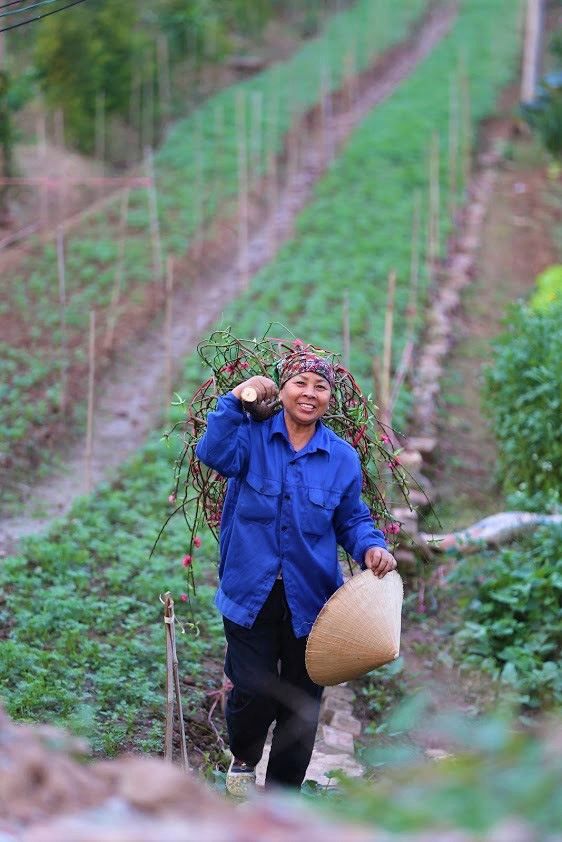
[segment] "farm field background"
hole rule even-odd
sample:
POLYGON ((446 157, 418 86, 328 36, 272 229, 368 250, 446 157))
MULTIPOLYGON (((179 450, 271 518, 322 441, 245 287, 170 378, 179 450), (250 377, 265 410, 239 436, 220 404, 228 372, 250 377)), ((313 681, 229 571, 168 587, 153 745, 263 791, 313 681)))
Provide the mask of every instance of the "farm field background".
MULTIPOLYGON (((165 659, 160 598, 167 590, 175 599, 178 620, 186 634, 177 634, 190 761, 220 788, 227 760, 223 744, 227 736, 217 705, 223 680, 223 621, 213 605, 219 549, 210 533, 203 529, 192 562, 197 592, 191 595, 193 614, 182 599, 188 587, 182 559, 192 549, 185 524, 175 516, 151 553, 159 529, 174 507, 174 465, 181 436, 163 442, 161 424, 111 479, 74 502, 45 533, 24 538, 15 551, 0 558, 0 695, 8 713, 18 721, 59 724, 88 739, 94 754, 111 758, 127 751, 160 754, 165 718, 165 659)), ((465 177, 476 164, 491 123, 515 119, 499 103, 518 76, 525 2, 465 0, 456 7, 451 29, 387 99, 366 116, 314 187, 312 197, 273 260, 250 279, 247 291, 225 302, 221 319, 209 330, 229 327, 238 336, 294 336, 342 352, 342 314, 346 297, 349 304, 350 368, 365 394, 373 394, 373 357, 382 354, 388 274, 395 269, 397 284, 391 354, 395 370, 408 340, 415 340, 415 362, 463 215, 450 214, 471 199, 465 177), (438 161, 439 212, 434 266, 427 237, 431 162, 438 161), (413 337, 410 335, 412 249, 418 247, 419 275, 413 337), (456 131, 456 150, 451 170, 451 131, 456 131), (418 208, 418 244, 411 243, 418 208)), ((470 559, 460 552, 438 557, 424 568, 420 562, 403 573, 406 582, 403 651, 398 663, 357 684, 364 742, 360 753, 366 770, 363 780, 344 783, 350 816, 376 825, 380 806, 371 789, 396 764, 416 770, 428 743, 411 722, 418 716, 440 715, 436 695, 448 681, 464 714, 468 711, 475 723, 467 727, 461 760, 448 767, 457 797, 447 807, 449 822, 481 833, 504 816, 523 815, 549 833, 557 825, 549 761, 541 761, 533 729, 546 712, 556 722, 562 700, 560 667, 560 526, 545 526, 501 549, 481 547, 470 559), (499 771, 497 799, 492 805, 476 782, 473 763, 487 769, 513 764, 515 777, 535 776, 536 792, 518 802, 499 771), (419 689, 434 686, 430 702, 419 689)), ((132 188, 127 199, 124 275, 113 347, 102 364, 111 369, 115 351, 135 344, 151 320, 162 316, 166 258, 194 253, 201 233, 217 215, 235 227, 239 187, 240 125, 243 129, 252 191, 264 191, 273 157, 280 171, 299 164, 292 159, 290 128, 319 103, 321 90, 350 95, 348 68, 361 73, 424 18, 431 4, 359 1, 330 18, 320 38, 310 41, 288 61, 214 95, 189 117, 174 125, 153 157, 161 249, 159 262, 154 252, 154 218, 146 188, 132 188)), ((3 285, 1 324, 0 451, 11 454, 11 476, 23 475, 32 485, 52 455, 41 441, 41 428, 51 423, 59 405, 60 366, 67 366, 71 402, 59 440, 81 434, 85 421, 88 311, 95 308, 101 335, 114 292, 122 195, 109 203, 65 238, 66 304, 63 331, 57 294, 57 248, 36 239, 3 285)), ((447 786, 438 775, 424 774, 405 800, 385 782, 390 807, 383 826, 394 833, 432 827, 447 786)), ((526 137, 510 139, 501 166, 539 171, 541 203, 560 219, 559 164, 526 137)), ((487 505, 559 513, 559 496, 518 482, 490 463, 487 505)), ((525 338, 517 350, 529 374, 521 402, 551 429, 558 405, 555 396, 557 376, 546 352, 542 362, 525 355, 525 338)), ((174 388, 187 398, 208 375, 195 351, 184 358, 174 388)), ((413 411, 413 381, 408 377, 398 393, 392 425, 405 436, 413 411)), ((448 522, 455 519, 459 528, 467 510, 454 496, 455 462, 444 465, 453 478, 442 503, 448 522)), ((535 311, 530 303, 519 321, 531 321, 538 348, 542 324, 556 325, 556 314, 535 311)), ((182 418, 182 407, 173 406, 162 419, 166 427, 182 418)), ((508 283, 497 299, 505 311, 515 294, 508 283)), ((489 423, 478 417, 480 443, 493 436, 489 423)), ((449 390, 441 412, 453 414, 455 396, 449 390)), ((477 362, 490 364, 493 352, 487 347, 477 362)), ((18 504, 6 481, 10 508, 18 504)))
MULTIPOLYGON (((166 256, 183 255, 193 246, 196 235, 221 209, 231 224, 236 207, 226 207, 238 195, 240 145, 243 138, 251 188, 256 186, 283 149, 289 129, 324 96, 341 88, 346 70, 346 57, 353 57, 355 71, 361 71, 389 46, 399 41, 426 9, 425 0, 415 0, 397 5, 385 0, 375 6, 363 1, 329 19, 325 32, 298 51, 291 59, 212 96, 187 118, 173 125, 153 161, 156 192, 151 198, 146 189, 131 189, 124 215, 126 233, 118 309, 113 330, 116 344, 128 341, 162 309, 166 256), (157 223, 161 237, 158 248, 150 234, 157 223)), ((94 309, 98 315, 99 344, 104 346, 116 288, 116 262, 121 248, 118 234, 122 221, 122 196, 69 232, 65 240, 65 316, 61 325, 56 241, 43 246, 38 237, 10 274, 0 309, 2 363, 7 375, 2 387, 0 449, 10 449, 21 467, 27 463, 39 465, 44 457, 45 425, 53 425, 53 437, 85 423, 84 405, 89 310, 94 309), (65 422, 60 424, 61 374, 63 368, 70 382, 74 400, 67 402, 65 422), (32 406, 22 400, 22 394, 35 396, 32 406)))

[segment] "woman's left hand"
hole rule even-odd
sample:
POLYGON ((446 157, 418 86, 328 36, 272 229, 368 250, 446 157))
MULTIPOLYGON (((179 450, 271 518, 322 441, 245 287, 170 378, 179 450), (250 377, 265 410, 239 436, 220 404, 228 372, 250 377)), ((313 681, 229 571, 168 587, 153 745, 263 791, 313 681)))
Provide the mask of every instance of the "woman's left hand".
POLYGON ((374 574, 381 578, 390 571, 396 569, 397 563, 393 555, 385 549, 378 547, 372 547, 366 551, 364 561, 367 568, 372 570, 374 574))

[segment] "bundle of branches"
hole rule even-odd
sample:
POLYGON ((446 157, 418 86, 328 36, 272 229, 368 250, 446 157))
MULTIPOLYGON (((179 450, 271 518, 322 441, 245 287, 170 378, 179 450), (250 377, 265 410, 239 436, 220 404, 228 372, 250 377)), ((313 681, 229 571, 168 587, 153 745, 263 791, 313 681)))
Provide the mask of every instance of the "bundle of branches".
POLYGON ((194 589, 193 569, 191 563, 194 542, 198 543, 197 532, 204 521, 217 540, 228 480, 201 463, 195 454, 196 446, 205 433, 208 413, 215 409, 218 398, 252 376, 259 375, 275 379, 275 365, 285 356, 296 352, 311 351, 325 358, 333 365, 336 377, 328 411, 322 418, 323 423, 355 448, 361 463, 363 478, 363 496, 375 523, 393 543, 401 525, 395 522, 389 510, 391 494, 397 490, 408 505, 407 474, 400 464, 399 457, 388 447, 390 440, 375 413, 376 407, 369 397, 365 397, 351 374, 341 364, 337 354, 300 341, 274 338, 267 335, 260 339, 244 340, 236 338, 229 328, 214 333, 198 346, 198 353, 213 373, 197 390, 189 402, 180 398, 176 404, 185 407, 187 417, 164 435, 168 439, 178 427, 182 428, 183 449, 175 463, 175 489, 170 499, 176 504, 161 530, 160 535, 172 517, 181 512, 191 537, 187 556, 188 584, 194 589))

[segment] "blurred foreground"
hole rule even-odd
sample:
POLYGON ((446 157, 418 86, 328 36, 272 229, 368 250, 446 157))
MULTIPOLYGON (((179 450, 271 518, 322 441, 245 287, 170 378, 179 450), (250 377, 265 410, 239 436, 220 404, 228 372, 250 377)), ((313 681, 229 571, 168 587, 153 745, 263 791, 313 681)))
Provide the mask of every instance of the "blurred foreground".
POLYGON ((115 842, 152 842, 158 840, 222 840, 250 842, 305 839, 309 842, 411 840, 431 842, 468 842, 475 839, 491 842, 552 842, 562 839, 562 807, 557 796, 562 770, 562 721, 550 720, 532 733, 523 732, 508 718, 468 722, 457 717, 431 716, 421 694, 396 712, 387 725, 405 737, 398 748, 366 751, 371 770, 362 781, 341 780, 339 791, 308 787, 309 802, 280 794, 261 798, 242 806, 229 802, 196 778, 157 758, 125 757, 120 760, 85 763, 86 745, 49 726, 15 725, 0 711, 0 837, 3 842, 115 842), (407 738, 408 729, 425 721, 424 728, 446 736, 452 752, 428 760, 407 738))

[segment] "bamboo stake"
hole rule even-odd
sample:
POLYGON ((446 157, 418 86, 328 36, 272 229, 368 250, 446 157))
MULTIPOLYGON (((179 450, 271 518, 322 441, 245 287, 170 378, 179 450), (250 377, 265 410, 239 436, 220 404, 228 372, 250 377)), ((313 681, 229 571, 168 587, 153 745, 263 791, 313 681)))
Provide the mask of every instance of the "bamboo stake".
POLYGON ((158 84, 159 92, 160 112, 165 125, 169 120, 171 115, 171 89, 168 38, 162 32, 157 39, 158 84))
POLYGON ((343 292, 342 323, 343 321, 343 364, 345 368, 349 370, 350 364, 350 325, 349 302, 349 292, 346 287, 343 292))
POLYGON ((96 95, 95 104, 95 154, 96 158, 102 165, 102 175, 105 160, 106 150, 105 106, 105 90, 96 95))
POLYGON ((462 160, 464 191, 468 191, 471 173, 472 135, 470 92, 466 53, 462 53, 460 59, 461 112, 462 134, 462 160))
POLYGON ((409 300, 406 315, 406 340, 401 359, 393 379, 390 400, 390 418, 392 418, 393 410, 400 390, 409 368, 414 347, 415 325, 417 310, 417 295, 419 279, 420 226, 421 206, 421 191, 416 191, 413 214, 409 294, 409 300))
POLYGON ((174 282, 173 261, 173 257, 168 257, 167 263, 166 280, 166 295, 165 312, 164 335, 165 359, 165 375, 164 379, 165 397, 165 407, 167 408, 172 392, 172 330, 173 308, 173 288, 174 282))
POLYGON ((85 460, 86 493, 89 494, 92 487, 92 462, 93 440, 93 417, 94 395, 95 369, 95 311, 91 309, 89 321, 89 362, 88 385, 87 414, 87 426, 85 460))
POLYGON ((248 256, 248 172, 245 111, 246 107, 245 95, 243 91, 238 91, 236 101, 236 114, 238 145, 238 255, 239 272, 243 283, 245 286, 249 277, 248 256))
POLYGON ((141 83, 138 68, 135 68, 134 72, 131 78, 131 85, 129 109, 129 123, 131 131, 134 136, 134 141, 129 144, 128 164, 132 165, 133 161, 142 157, 142 151, 143 147, 142 138, 142 100, 141 83))
MULTIPOLYGON (((47 144, 46 121, 44 109, 42 107, 37 119, 37 126, 36 130, 37 138, 37 152, 40 172, 46 172, 47 154, 47 144)), ((48 188, 46 184, 42 184, 39 188, 39 203, 40 225, 42 235, 44 235, 48 222, 48 205, 49 199, 48 188)))
POLYGON ((394 305, 396 282, 396 271, 391 269, 388 276, 387 299, 385 318, 381 386, 381 411, 385 419, 385 423, 390 424, 390 380, 392 357, 392 345, 393 325, 394 305))
POLYGON ((123 193, 121 203, 119 229, 118 252, 114 283, 111 296, 110 307, 104 342, 104 350, 107 351, 111 349, 113 342, 122 285, 123 281, 126 238, 127 222, 130 190, 126 189, 123 193))
POLYGON ((448 204, 449 216, 453 222, 456 213, 457 199, 457 178, 458 156, 458 94, 456 86, 456 79, 450 76, 449 93, 449 159, 448 163, 449 175, 449 200, 448 204))
POLYGON ((173 733, 174 711, 174 683, 173 652, 170 628, 173 622, 173 602, 168 591, 164 597, 164 614, 166 649, 166 712, 165 735, 165 760, 169 762, 173 762, 173 733))
POLYGON ((432 222, 434 250, 434 259, 438 261, 440 254, 440 159, 439 136, 435 131, 432 138, 433 176, 433 203, 432 212, 433 218, 432 222))
POLYGON ((204 237, 205 206, 204 201, 204 179, 203 156, 203 128, 201 115, 198 115, 195 127, 194 147, 195 161, 195 227, 194 254, 196 261, 200 261, 202 256, 204 237))
POLYGON ((147 177, 151 180, 147 187, 147 191, 150 219, 150 226, 153 260, 153 270, 156 282, 161 281, 163 272, 162 263, 162 253, 158 212, 157 199, 157 190, 155 180, 155 175, 152 150, 149 146, 145 151, 145 169, 147 177))
POLYGON ((164 617, 166 644, 166 719, 165 742, 165 758, 168 762, 172 762, 173 756, 173 724, 174 702, 174 690, 178 709, 182 769, 189 772, 189 765, 187 753, 187 746, 181 698, 181 690, 179 676, 179 667, 175 639, 175 621, 174 604, 169 591, 164 594, 164 617))
POLYGON ((524 103, 531 103, 535 97, 540 55, 540 45, 542 6, 541 0, 527 0, 525 30, 520 99, 524 103))
MULTIPOLYGON (((54 117, 55 141, 58 147, 63 151, 65 147, 64 113, 60 107, 55 113, 54 117)), ((62 222, 66 215, 66 188, 64 180, 62 180, 62 186, 59 187, 57 198, 58 202, 58 221, 62 222)))
POLYGON ((67 357, 66 322, 65 318, 66 304, 65 273, 64 242, 63 234, 60 230, 57 235, 57 259, 59 290, 59 319, 61 336, 60 345, 61 360, 60 379, 60 386, 59 407, 61 415, 64 419, 66 409, 67 369, 68 362, 67 357))
POLYGON ((263 121, 262 112, 263 96, 261 91, 254 91, 252 94, 252 135, 250 145, 252 152, 252 173, 250 177, 250 183, 258 184, 261 172, 262 150, 262 125, 263 121))

